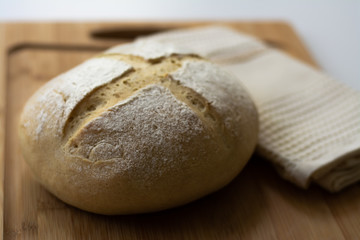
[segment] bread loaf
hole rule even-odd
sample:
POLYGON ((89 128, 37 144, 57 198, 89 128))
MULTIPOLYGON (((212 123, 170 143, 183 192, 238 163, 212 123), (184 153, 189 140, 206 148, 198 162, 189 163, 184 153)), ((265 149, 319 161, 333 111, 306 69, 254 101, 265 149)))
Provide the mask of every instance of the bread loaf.
POLYGON ((172 46, 145 42, 116 47, 85 62, 48 82, 29 99, 24 108, 21 116, 19 132, 22 152, 25 159, 37 180, 52 193, 65 202, 81 209, 96 213, 107 214, 124 214, 141 213, 161 210, 185 204, 217 190, 230 182, 242 169, 252 154, 257 141, 258 125, 257 113, 250 98, 237 79, 212 63, 186 51, 172 46))

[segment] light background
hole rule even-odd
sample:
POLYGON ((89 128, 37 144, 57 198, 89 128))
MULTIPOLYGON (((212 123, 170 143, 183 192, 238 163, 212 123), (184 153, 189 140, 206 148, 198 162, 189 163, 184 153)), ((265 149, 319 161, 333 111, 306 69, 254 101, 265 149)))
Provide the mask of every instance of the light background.
POLYGON ((113 0, 63 0, 59 1, 49 0, 0 0, 0 21, 106 21, 181 20, 284 20, 293 25, 320 66, 330 75, 360 91, 360 0, 216 0, 180 0, 176 1, 170 0, 113 0))

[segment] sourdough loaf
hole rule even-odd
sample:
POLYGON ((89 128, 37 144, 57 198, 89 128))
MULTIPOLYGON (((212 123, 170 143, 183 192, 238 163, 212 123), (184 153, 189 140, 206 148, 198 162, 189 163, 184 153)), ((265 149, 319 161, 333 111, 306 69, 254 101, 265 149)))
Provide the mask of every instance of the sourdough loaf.
POLYGON ((237 79, 214 64, 175 46, 144 42, 116 47, 89 60, 49 81, 28 100, 21 115, 19 135, 24 157, 37 180, 52 193, 63 201, 84 210, 104 214, 127 214, 148 212, 161 210, 187 203, 219 189, 231 181, 242 169, 252 154, 257 141, 258 125, 257 113, 250 98, 237 79))

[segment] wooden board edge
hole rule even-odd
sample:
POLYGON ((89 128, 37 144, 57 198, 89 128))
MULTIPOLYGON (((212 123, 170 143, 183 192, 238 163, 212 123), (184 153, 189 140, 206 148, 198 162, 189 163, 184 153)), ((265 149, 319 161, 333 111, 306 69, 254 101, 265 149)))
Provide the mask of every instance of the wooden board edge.
POLYGON ((3 239, 4 219, 4 181, 5 145, 5 111, 6 101, 5 103, 6 97, 6 65, 7 67, 6 58, 5 33, 6 24, 0 23, 0 38, 0 96, 0 235, 0 239, 3 239))
POLYGON ((300 34, 297 33, 296 28, 292 26, 289 22, 277 22, 278 26, 284 30, 290 34, 288 35, 293 37, 292 40, 294 42, 299 46, 301 53, 304 57, 304 59, 303 59, 305 62, 306 63, 312 66, 312 67, 319 68, 319 66, 318 64, 308 50, 308 49, 300 34))

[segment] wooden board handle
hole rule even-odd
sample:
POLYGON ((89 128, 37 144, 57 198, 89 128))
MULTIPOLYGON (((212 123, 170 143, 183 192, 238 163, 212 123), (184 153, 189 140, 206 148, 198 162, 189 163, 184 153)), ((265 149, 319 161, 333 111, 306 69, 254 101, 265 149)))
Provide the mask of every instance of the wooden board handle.
POLYGON ((166 27, 157 27, 132 26, 128 26, 124 27, 118 27, 105 29, 95 30, 89 33, 92 38, 99 39, 120 39, 129 41, 141 36, 151 35, 152 34, 164 31, 173 29, 174 28, 166 27))

